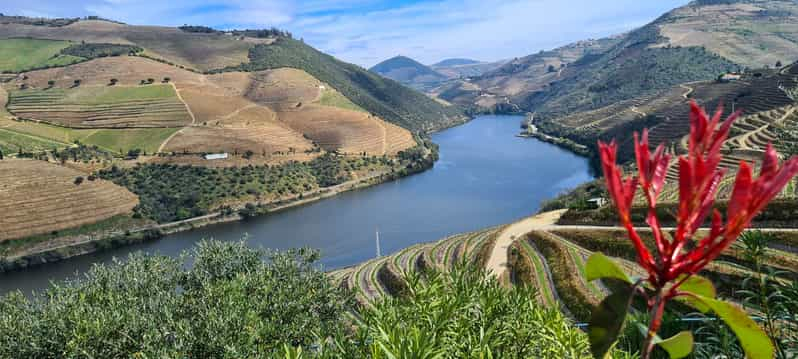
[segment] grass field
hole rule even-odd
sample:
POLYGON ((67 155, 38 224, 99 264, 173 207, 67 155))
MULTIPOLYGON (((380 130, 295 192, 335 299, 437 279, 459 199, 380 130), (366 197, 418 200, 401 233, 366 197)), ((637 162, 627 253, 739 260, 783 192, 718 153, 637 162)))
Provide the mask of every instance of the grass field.
POLYGON ((67 41, 46 40, 38 39, 0 39, 0 72, 20 72, 35 68, 47 66, 61 66, 71 64, 83 60, 82 58, 68 55, 61 55, 60 51, 71 44, 67 41))
POLYGON ((32 152, 55 148, 62 148, 70 145, 77 141, 89 145, 96 145, 108 151, 115 152, 121 151, 126 152, 131 149, 140 149, 150 153, 156 152, 161 144, 179 128, 143 128, 121 129, 75 129, 27 121, 18 121, 0 118, 0 148, 4 153, 17 152, 20 146, 25 152, 32 152))
POLYGON ((0 150, 5 154, 16 153, 21 149, 27 152, 33 152, 61 148, 67 146, 66 144, 37 137, 1 128, 0 129, 0 150))
POLYGON ((68 89, 58 88, 17 90, 9 91, 8 110, 20 118, 37 120, 74 128, 121 128, 144 127, 181 127, 191 122, 191 118, 171 85, 148 85, 144 86, 83 86, 68 89))
POLYGON ((180 130, 179 128, 142 128, 140 129, 104 129, 93 131, 93 133, 82 140, 83 144, 94 145, 112 151, 119 151, 126 152, 131 149, 140 149, 145 151, 150 154, 155 153, 163 142, 174 133, 180 130))

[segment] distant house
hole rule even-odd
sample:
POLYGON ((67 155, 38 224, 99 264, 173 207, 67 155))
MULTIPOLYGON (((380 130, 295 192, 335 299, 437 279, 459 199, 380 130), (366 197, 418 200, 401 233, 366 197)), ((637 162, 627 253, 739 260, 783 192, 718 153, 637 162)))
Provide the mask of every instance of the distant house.
POLYGON ((586 201, 589 203, 591 203, 593 204, 598 208, 604 207, 607 203, 607 199, 600 197, 596 197, 598 198, 592 198, 586 201))
POLYGON ((229 157, 228 153, 214 153, 212 154, 208 154, 204 155, 204 159, 207 160, 211 160, 226 159, 229 157))
POLYGON ((324 90, 327 88, 323 85, 319 85, 318 87, 320 90, 324 90))
POLYGON ((738 73, 726 73, 722 75, 717 79, 721 82, 727 82, 736 81, 741 79, 742 75, 738 73))

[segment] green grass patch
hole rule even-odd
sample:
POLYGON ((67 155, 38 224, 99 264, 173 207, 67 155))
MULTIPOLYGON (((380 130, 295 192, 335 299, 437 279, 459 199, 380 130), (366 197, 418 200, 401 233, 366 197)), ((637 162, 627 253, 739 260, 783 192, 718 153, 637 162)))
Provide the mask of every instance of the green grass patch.
POLYGON ((521 240, 522 247, 528 257, 530 262, 533 267, 536 284, 536 286, 543 297, 543 302, 547 304, 554 305, 557 303, 555 296, 551 288, 551 284, 545 270, 543 261, 534 248, 525 240, 521 240))
POLYGON ((92 130, 91 134, 80 141, 83 143, 100 147, 113 152, 126 152, 132 149, 140 149, 149 154, 155 153, 163 142, 173 134, 181 129, 177 128, 134 128, 132 129, 108 129, 92 130))
POLYGON ((338 92, 330 89, 325 89, 318 103, 322 105, 334 107, 356 111, 363 112, 368 112, 364 110, 364 109, 350 101, 350 100, 338 92))
POLYGON ((35 39, 16 38, 14 39, 4 39, 0 40, 0 71, 17 73, 36 68, 62 66, 78 62, 83 60, 83 58, 69 55, 61 55, 61 50, 70 46, 70 42, 66 41, 35 39))
POLYGON ((590 294, 584 284, 584 278, 578 270, 576 265, 570 256, 566 247, 555 237, 547 233, 537 232, 532 232, 527 235, 527 240, 532 241, 536 244, 550 269, 551 278, 559 296, 560 301, 564 304, 577 320, 582 321, 588 321, 594 306, 598 304, 598 300, 590 294))
POLYGON ((67 146, 67 144, 50 140, 35 136, 17 132, 8 129, 0 128, 0 151, 7 155, 13 153, 19 152, 21 150, 24 152, 35 152, 59 148, 67 146))
POLYGON ((62 148, 78 141, 85 144, 94 145, 111 152, 118 153, 121 149, 124 153, 132 149, 140 149, 148 153, 155 153, 163 142, 180 128, 136 128, 114 129, 75 129, 28 121, 0 120, 0 149, 6 152, 10 149, 17 152, 20 145, 24 151, 31 152, 45 149, 62 148))

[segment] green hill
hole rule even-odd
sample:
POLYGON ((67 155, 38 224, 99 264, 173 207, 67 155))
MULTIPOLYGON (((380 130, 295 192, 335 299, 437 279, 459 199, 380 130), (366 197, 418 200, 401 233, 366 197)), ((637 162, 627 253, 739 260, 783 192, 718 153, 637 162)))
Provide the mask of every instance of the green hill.
POLYGON ((405 56, 397 56, 384 61, 370 68, 370 71, 412 87, 419 89, 423 89, 433 84, 437 84, 443 81, 447 80, 447 76, 437 72, 429 67, 405 56))

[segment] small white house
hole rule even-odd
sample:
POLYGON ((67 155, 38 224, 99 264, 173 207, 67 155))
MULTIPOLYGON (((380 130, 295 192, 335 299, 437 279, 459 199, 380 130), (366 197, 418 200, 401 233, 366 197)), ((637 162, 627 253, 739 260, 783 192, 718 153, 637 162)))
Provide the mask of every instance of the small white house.
POLYGON ((229 153, 216 153, 212 154, 208 154, 204 155, 204 159, 206 160, 210 160, 227 159, 229 155, 227 154, 229 153))
POLYGON ((596 197, 598 198, 592 198, 587 201, 587 202, 592 203, 598 208, 604 207, 607 203, 607 199, 600 197, 596 197))

